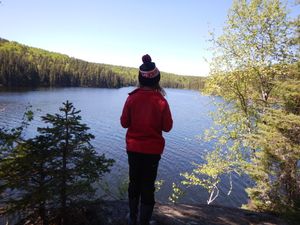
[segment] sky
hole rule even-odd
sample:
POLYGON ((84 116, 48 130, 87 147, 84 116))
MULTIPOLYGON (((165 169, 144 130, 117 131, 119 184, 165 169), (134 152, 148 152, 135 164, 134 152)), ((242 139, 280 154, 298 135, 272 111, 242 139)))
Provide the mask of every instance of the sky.
MULTIPOLYGON (((206 76, 209 72, 209 61, 211 57, 209 50, 209 30, 220 34, 225 23, 228 10, 232 4, 232 0, 123 0, 18 0, 1 0, 0 9, 0 37, 12 41, 16 41, 26 45, 64 54, 91 62, 133 67, 137 68, 142 64, 141 56, 148 53, 161 71, 184 75, 206 76)), ((295 15, 300 12, 291 12, 295 15)))

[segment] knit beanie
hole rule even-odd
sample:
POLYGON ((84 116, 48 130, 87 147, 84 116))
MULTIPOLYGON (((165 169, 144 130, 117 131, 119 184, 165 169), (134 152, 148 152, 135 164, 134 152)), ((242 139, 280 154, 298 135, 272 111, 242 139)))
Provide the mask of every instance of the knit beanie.
POLYGON ((159 83, 160 79, 160 72, 156 66, 154 62, 152 62, 151 56, 147 54, 142 57, 143 64, 139 67, 139 74, 138 79, 139 77, 139 83, 143 86, 147 86, 151 87, 156 85, 159 83))

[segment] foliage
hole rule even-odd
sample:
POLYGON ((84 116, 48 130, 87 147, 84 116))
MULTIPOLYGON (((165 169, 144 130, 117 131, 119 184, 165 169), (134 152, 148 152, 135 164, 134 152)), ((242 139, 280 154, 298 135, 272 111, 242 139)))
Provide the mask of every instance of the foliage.
POLYGON ((165 181, 161 179, 162 180, 156 180, 155 183, 155 192, 159 192, 161 188, 164 184, 165 181))
POLYGON ((182 192, 182 188, 180 188, 177 184, 173 182, 172 185, 172 192, 170 196, 168 198, 169 201, 173 203, 177 203, 181 197, 185 194, 183 190, 182 192))
MULTIPOLYGON (((66 87, 70 86, 77 87, 90 87, 117 88, 127 86, 135 86, 137 82, 138 69, 133 68, 103 64, 91 63, 61 54, 47 51, 41 49, 29 47, 15 42, 11 42, 0 38, 0 86, 9 87, 59 87, 61 86, 66 87)), ((204 86, 204 77, 181 76, 162 72, 161 84, 163 87, 196 89, 198 90, 204 86)))
POLYGON ((206 133, 209 140, 213 140, 215 150, 206 156, 206 164, 197 166, 193 172, 184 174, 188 185, 200 185, 208 189, 211 194, 216 190, 215 186, 220 182, 220 175, 234 172, 247 174, 255 181, 255 186, 247 189, 254 208, 258 210, 271 210, 276 212, 299 211, 300 188, 299 181, 299 154, 300 150, 299 139, 299 87, 299 61, 295 46, 295 24, 288 20, 286 6, 280 0, 263 0, 239 1, 235 0, 229 12, 227 23, 221 36, 217 38, 213 36, 211 41, 214 45, 214 55, 211 75, 206 83, 205 93, 218 95, 224 98, 224 103, 219 109, 218 113, 214 115, 215 126, 206 133))
POLYGON ((252 163, 246 165, 246 172, 256 181, 256 186, 252 188, 247 189, 249 195, 257 209, 262 210, 282 211, 291 210, 296 212, 300 210, 300 192, 299 188, 300 180, 300 172, 298 162, 300 158, 300 117, 282 110, 268 109, 262 118, 262 121, 257 123, 258 127, 257 132, 256 132, 248 136, 249 146, 258 150, 253 153, 252 163))
MULTIPOLYGON (((4 205, 4 214, 9 214, 17 212, 22 214, 23 219, 34 222, 39 221, 44 224, 49 224, 51 221, 58 220, 60 224, 67 224, 67 220, 66 216, 69 208, 81 207, 88 202, 94 199, 95 188, 92 186, 95 182, 99 181, 104 173, 108 172, 114 161, 110 159, 106 159, 104 154, 98 155, 90 142, 95 137, 86 131, 90 130, 86 125, 81 123, 80 111, 76 110, 71 103, 67 101, 60 109, 60 113, 53 114, 48 114, 42 117, 42 121, 46 123, 48 127, 42 127, 38 128, 38 135, 30 139, 21 138, 22 131, 16 135, 3 130, 1 132, 1 146, 0 179, 1 205, 4 205)), ((15 130, 24 130, 19 128, 15 130)))
POLYGON ((205 159, 207 163, 202 165, 194 163, 195 168, 190 173, 186 172, 181 174, 184 178, 181 184, 188 186, 200 186, 205 188, 210 194, 208 201, 207 199, 207 204, 212 203, 219 195, 219 189, 218 185, 221 181, 221 175, 225 173, 230 174, 230 189, 228 195, 231 193, 232 187, 232 183, 231 174, 235 172, 237 173, 237 169, 235 165, 234 161, 230 161, 230 159, 223 159, 221 151, 215 151, 210 154, 206 155, 205 159))
MULTIPOLYGON (((112 188, 107 181, 101 183, 100 186, 100 187, 103 192, 102 198, 103 197, 105 197, 109 199, 121 200, 125 200, 128 199, 128 195, 129 177, 127 176, 120 176, 120 180, 119 178, 116 186, 116 190, 113 190, 112 188)), ((159 192, 164 183, 164 180, 159 180, 155 181, 155 192, 159 192)))

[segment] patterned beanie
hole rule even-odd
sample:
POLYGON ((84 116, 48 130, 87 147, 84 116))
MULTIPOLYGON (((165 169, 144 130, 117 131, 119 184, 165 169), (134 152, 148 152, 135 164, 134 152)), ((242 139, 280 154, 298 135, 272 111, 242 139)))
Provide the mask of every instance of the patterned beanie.
POLYGON ((139 67, 139 74, 138 79, 139 77, 139 83, 143 86, 147 86, 151 87, 156 85, 159 83, 160 79, 160 72, 156 66, 154 62, 152 62, 151 56, 147 54, 142 57, 143 64, 139 67))

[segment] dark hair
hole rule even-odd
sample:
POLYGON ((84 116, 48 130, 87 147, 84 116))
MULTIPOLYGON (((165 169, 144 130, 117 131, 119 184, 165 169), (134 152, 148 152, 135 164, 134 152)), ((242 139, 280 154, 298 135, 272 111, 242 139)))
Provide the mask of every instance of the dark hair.
POLYGON ((147 87, 152 89, 158 92, 159 92, 164 96, 166 96, 166 94, 165 90, 161 87, 159 83, 156 83, 152 85, 146 85, 142 83, 139 81, 139 85, 137 86, 142 87, 147 87))
POLYGON ((165 91, 159 84, 160 83, 156 84, 153 88, 155 88, 153 89, 159 92, 164 96, 166 96, 166 92, 165 91))

